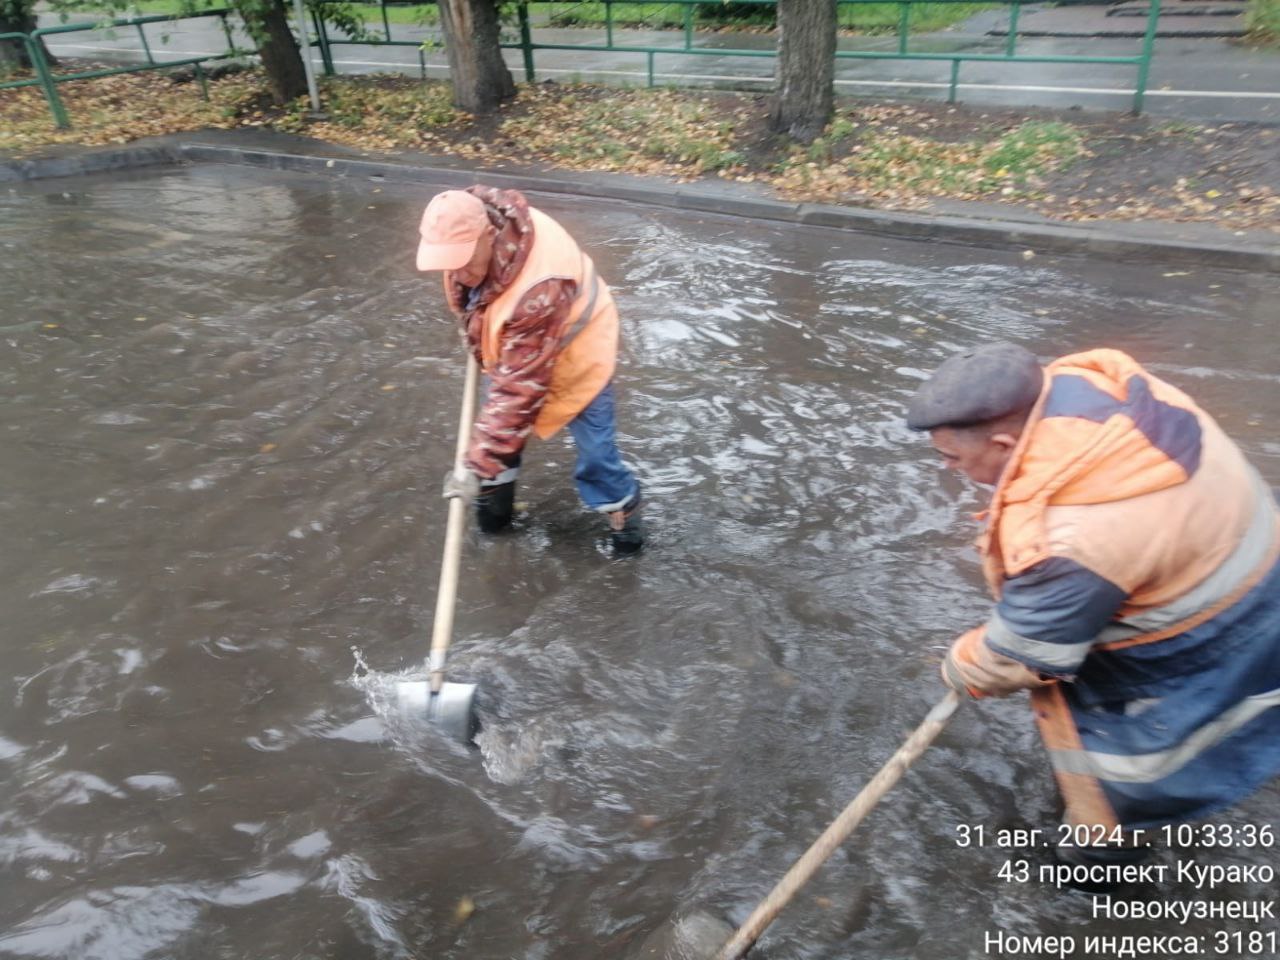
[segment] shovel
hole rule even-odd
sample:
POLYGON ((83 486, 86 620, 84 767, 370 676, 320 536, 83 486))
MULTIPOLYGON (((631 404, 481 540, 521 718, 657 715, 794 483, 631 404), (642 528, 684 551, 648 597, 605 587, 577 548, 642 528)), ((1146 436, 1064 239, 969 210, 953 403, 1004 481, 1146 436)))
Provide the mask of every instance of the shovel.
POLYGON ((930 710, 921 724, 819 838, 794 865, 715 956, 715 960, 738 960, 744 956, 785 906, 919 757, 943 729, 959 704, 959 694, 950 692, 930 710))
MULTIPOLYGON (((478 726, 474 705, 476 684, 453 683, 445 681, 445 663, 454 616, 462 540, 468 504, 461 498, 449 499, 448 516, 442 567, 434 617, 430 652, 427 664, 429 679, 425 681, 403 681, 398 683, 396 693, 400 709, 413 718, 424 718, 458 741, 469 744, 478 726)), ((454 470, 463 469, 463 459, 467 449, 475 407, 479 364, 468 350, 468 360, 455 456, 454 470)))
POLYGON ((736 932, 720 918, 704 911, 696 911, 655 931, 643 942, 634 960, 741 960, 778 914, 928 747, 946 725, 959 703, 958 693, 950 692, 930 710, 921 724, 819 838, 791 868, 736 932))

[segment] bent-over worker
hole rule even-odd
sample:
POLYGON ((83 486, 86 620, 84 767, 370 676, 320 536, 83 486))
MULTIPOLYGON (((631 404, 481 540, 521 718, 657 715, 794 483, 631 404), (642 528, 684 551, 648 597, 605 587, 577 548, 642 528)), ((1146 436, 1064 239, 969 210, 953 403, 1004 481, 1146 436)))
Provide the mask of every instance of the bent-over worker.
POLYGON ((1203 818, 1241 800, 1280 771, 1280 514, 1272 491, 1214 420, 1183 392, 1159 379, 1119 350, 1099 349, 1063 357, 1043 366, 1022 347, 1006 343, 970 350, 946 360, 910 401, 907 424, 926 432, 945 463, 980 484, 994 486, 979 547, 995 606, 985 624, 958 637, 945 660, 944 678, 953 688, 976 697, 1003 696, 1028 688, 1035 718, 1056 775, 1069 825, 1087 825, 1090 838, 1126 838, 1120 843, 1062 847, 1058 855, 1075 864, 1123 862, 1134 858, 1161 825, 1203 818))
POLYGON ((545 440, 567 425, 578 449, 574 477, 582 500, 589 508, 606 515, 613 549, 623 555, 641 549, 640 486, 617 451, 613 385, 620 325, 612 295, 591 261, 559 223, 530 205, 519 191, 476 187, 439 193, 428 205, 421 220, 417 267, 420 271, 442 271, 445 297, 486 377, 486 396, 474 426, 463 473, 447 476, 445 496, 473 499, 479 528, 492 534, 512 523, 515 486, 522 452, 531 433, 545 440))

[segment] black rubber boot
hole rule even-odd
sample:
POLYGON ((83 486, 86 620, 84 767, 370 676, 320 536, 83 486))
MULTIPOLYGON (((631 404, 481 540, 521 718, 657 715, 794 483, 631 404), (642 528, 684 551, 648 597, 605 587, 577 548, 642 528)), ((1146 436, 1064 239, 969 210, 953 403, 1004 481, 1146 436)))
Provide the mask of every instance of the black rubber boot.
POLYGON ((498 532, 511 525, 514 507, 515 481, 494 486, 482 487, 481 492, 474 500, 477 524, 482 532, 490 534, 498 532))
POLYGON ((615 555, 622 556, 636 553, 643 547, 644 537, 640 515, 641 499, 638 491, 635 496, 621 509, 608 514, 612 547, 615 555))

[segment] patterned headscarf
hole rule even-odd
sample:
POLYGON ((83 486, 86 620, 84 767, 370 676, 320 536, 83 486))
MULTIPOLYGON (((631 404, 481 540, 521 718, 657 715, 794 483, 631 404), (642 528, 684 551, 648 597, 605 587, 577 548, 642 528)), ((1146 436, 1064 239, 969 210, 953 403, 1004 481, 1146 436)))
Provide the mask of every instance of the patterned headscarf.
POLYGON ((466 190, 483 201, 490 221, 497 231, 493 241, 493 251, 486 278, 473 291, 452 279, 446 285, 445 293, 450 306, 460 316, 469 341, 474 346, 480 343, 480 324, 484 307, 501 295, 513 282, 525 264, 534 240, 527 199, 518 191, 476 186, 466 190))

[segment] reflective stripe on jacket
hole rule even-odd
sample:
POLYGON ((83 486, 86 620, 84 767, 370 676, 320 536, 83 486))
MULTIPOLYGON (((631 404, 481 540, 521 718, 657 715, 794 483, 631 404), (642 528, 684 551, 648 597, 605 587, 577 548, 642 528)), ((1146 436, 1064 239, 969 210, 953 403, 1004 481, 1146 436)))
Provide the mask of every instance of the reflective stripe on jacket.
POLYGON ((578 293, 562 331, 546 399, 533 424, 534 433, 546 440, 586 408, 612 378, 616 362, 620 323, 609 287, 596 275, 594 265, 563 227, 537 209, 529 207, 535 239, 526 261, 513 283, 490 304, 485 313, 480 343, 482 364, 488 372, 499 359, 503 326, 520 307, 523 299, 538 283, 553 277, 575 281, 578 293))
POLYGON ((961 637, 949 661, 965 683, 994 692, 1032 686, 1032 705, 1073 821, 1136 826, 1194 818, 1238 800, 1280 770, 1280 512, 1269 489, 1215 422, 1185 395, 1116 350, 1098 350, 1059 359, 1046 369, 1046 386, 996 489, 981 545, 987 582, 999 601, 984 628, 961 637))

